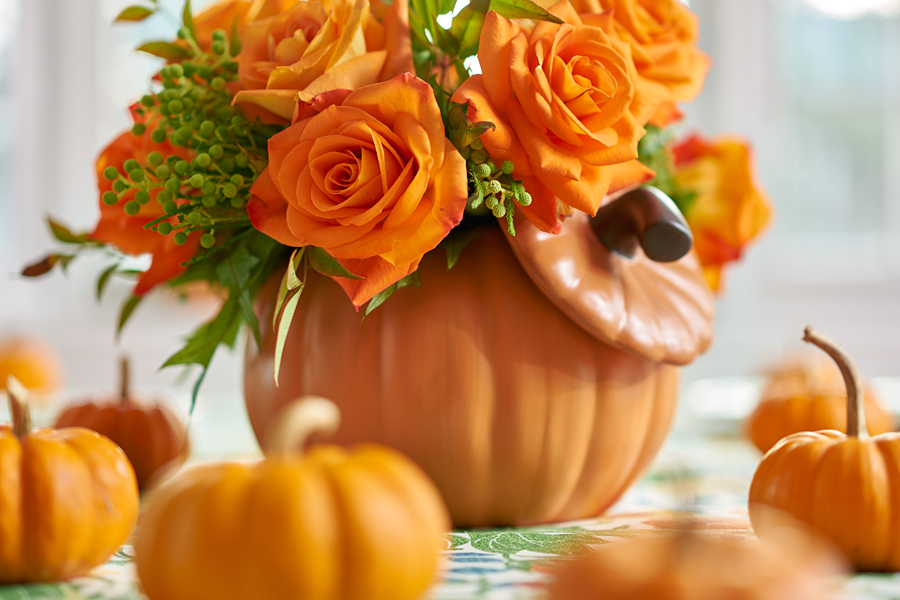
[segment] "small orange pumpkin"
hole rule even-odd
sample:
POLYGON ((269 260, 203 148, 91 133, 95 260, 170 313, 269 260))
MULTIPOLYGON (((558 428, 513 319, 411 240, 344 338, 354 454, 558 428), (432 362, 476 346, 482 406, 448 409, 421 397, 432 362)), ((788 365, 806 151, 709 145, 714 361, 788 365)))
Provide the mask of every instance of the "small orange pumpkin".
POLYGON ((0 340, 0 389, 4 389, 5 384, 9 376, 14 376, 32 394, 32 398, 38 399, 42 396, 57 391, 62 383, 62 367, 58 356, 52 347, 33 337, 18 336, 0 340))
POLYGON ((335 405, 321 398, 308 398, 285 409, 270 433, 268 448, 278 453, 256 464, 216 463, 188 469, 156 489, 143 516, 136 540, 137 569, 146 594, 153 600, 194 600, 198 598, 227 598, 332 600, 336 598, 414 600, 424 592, 435 576, 449 523, 448 513, 433 483, 410 460, 393 450, 377 445, 362 445, 348 450, 332 445, 318 445, 303 457, 290 455, 289 449, 302 443, 311 431, 336 431, 339 415, 335 405))
POLYGON ((835 597, 834 582, 846 569, 842 556, 829 546, 797 529, 784 527, 784 519, 779 519, 778 536, 761 541, 729 538, 687 529, 673 534, 641 535, 630 540, 610 543, 596 548, 592 553, 561 565, 549 586, 549 600, 708 600, 752 598, 756 600, 823 600, 835 597))
POLYGON ((56 428, 77 426, 93 430, 107 437, 121 447, 134 467, 140 489, 145 490, 164 466, 174 466, 183 462, 189 453, 186 428, 168 406, 161 401, 136 401, 129 389, 129 368, 127 359, 121 361, 120 393, 118 397, 96 400, 91 399, 68 407, 59 417, 56 424, 56 428))
POLYGON ((773 507, 787 512, 819 532, 844 551, 857 569, 869 571, 900 571, 900 530, 898 526, 895 489, 900 485, 900 433, 886 433, 871 438, 866 434, 862 387, 857 371, 847 355, 832 341, 807 327, 803 340, 822 348, 838 364, 847 388, 847 434, 833 430, 795 433, 784 438, 764 456, 753 478, 749 495, 749 515, 758 532, 765 524, 757 524, 757 516, 762 507, 773 507))
POLYGON ((133 470, 121 449, 100 434, 81 428, 32 430, 25 389, 11 376, 6 384, 13 424, 0 424, 0 584, 46 582, 80 576, 106 561, 131 534, 138 516, 138 490, 133 470))
MULTIPOLYGON (((747 419, 745 426, 745 434, 764 454, 782 438, 793 433, 823 429, 846 430, 846 397, 839 371, 831 360, 816 360, 805 356, 791 362, 785 367, 773 373, 767 382, 756 409, 747 419)), ((875 391, 869 386, 864 384, 864 397, 868 431, 872 436, 895 430, 894 418, 883 408, 875 391)))

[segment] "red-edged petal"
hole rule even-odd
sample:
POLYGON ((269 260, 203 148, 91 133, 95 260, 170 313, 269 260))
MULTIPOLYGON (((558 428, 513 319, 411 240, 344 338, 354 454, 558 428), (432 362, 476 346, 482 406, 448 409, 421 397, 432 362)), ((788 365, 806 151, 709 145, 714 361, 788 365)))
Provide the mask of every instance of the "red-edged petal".
POLYGON ((269 174, 269 170, 267 167, 257 178, 250 190, 251 198, 247 205, 248 214, 252 225, 258 230, 285 245, 295 247, 305 245, 289 231, 286 213, 289 206, 280 195, 269 174))

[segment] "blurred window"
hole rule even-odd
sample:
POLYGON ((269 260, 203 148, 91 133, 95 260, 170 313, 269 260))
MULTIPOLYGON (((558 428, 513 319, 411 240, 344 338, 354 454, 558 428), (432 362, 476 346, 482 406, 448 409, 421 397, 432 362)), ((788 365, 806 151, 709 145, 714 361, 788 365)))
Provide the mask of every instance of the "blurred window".
POLYGON ((13 225, 12 202, 12 174, 14 112, 13 108, 11 49, 20 24, 20 0, 0 0, 0 254, 8 252, 13 243, 12 229, 13 225))

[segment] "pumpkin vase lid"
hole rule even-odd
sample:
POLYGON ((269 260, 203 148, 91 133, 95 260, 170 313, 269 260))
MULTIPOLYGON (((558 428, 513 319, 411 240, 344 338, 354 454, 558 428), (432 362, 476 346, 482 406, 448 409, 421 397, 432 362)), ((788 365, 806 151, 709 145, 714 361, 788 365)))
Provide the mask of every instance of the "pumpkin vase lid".
POLYGON ((607 199, 594 218, 581 211, 562 221, 560 233, 554 234, 541 231, 517 210, 514 236, 506 236, 518 260, 531 279, 554 304, 587 332, 602 341, 652 360, 679 365, 689 364, 711 344, 714 299, 695 254, 690 252, 691 242, 690 231, 674 204, 660 191, 644 186, 607 199))

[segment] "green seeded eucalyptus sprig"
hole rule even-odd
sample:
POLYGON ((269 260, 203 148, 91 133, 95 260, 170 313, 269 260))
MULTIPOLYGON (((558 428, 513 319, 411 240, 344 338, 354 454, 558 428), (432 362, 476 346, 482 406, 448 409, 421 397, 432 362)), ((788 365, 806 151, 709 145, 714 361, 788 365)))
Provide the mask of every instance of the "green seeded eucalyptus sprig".
POLYGON ((114 167, 108 167, 102 175, 113 183, 113 191, 104 194, 103 201, 110 206, 116 204, 127 194, 134 192, 134 198, 124 203, 123 210, 130 215, 138 215, 156 191, 156 201, 162 205, 165 214, 147 225, 162 235, 172 235, 176 244, 185 244, 191 232, 202 231, 201 246, 210 250, 224 239, 217 231, 250 226, 246 210, 250 187, 267 162, 267 140, 284 127, 254 123, 252 127, 239 110, 231 105, 232 98, 227 85, 237 79, 238 66, 231 52, 237 47, 223 30, 214 31, 211 52, 202 51, 188 27, 182 27, 177 34, 188 46, 188 57, 181 62, 167 65, 159 73, 161 88, 143 96, 134 112, 137 120, 132 130, 135 135, 149 135, 153 143, 173 149, 167 156, 160 151, 152 151, 143 164, 132 158, 125 162, 123 174, 114 167))
POLYGON ((521 181, 513 178, 514 164, 509 160, 502 162, 499 167, 491 160, 479 138, 469 144, 472 149, 467 162, 467 166, 473 190, 469 197, 467 210, 477 213, 483 206, 492 213, 495 218, 506 218, 507 232, 515 236, 514 217, 515 206, 529 206, 533 198, 525 189, 521 181))

